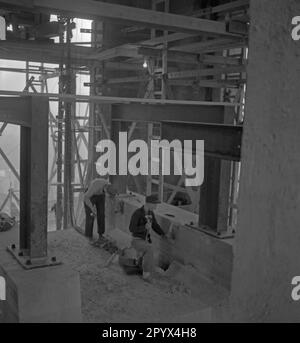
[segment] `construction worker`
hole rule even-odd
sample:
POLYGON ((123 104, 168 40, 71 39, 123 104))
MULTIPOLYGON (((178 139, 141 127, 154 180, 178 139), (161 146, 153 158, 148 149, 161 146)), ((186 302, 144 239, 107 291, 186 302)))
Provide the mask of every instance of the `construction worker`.
POLYGON ((95 178, 91 183, 84 195, 84 203, 86 216, 85 231, 85 235, 92 240, 93 236, 93 232, 94 218, 97 217, 98 233, 99 236, 97 241, 93 244, 99 247, 104 240, 103 235, 105 232, 105 195, 107 194, 114 197, 117 193, 114 187, 110 184, 108 180, 101 178, 95 178))
POLYGON ((151 275, 153 271, 154 267, 154 257, 150 232, 152 228, 156 233, 166 239, 165 233, 157 222, 154 213, 155 210, 159 201, 156 195, 148 195, 145 200, 145 205, 134 212, 131 218, 130 225, 129 229, 132 234, 132 246, 143 259, 142 263, 143 271, 143 279, 148 282, 151 282, 151 275))

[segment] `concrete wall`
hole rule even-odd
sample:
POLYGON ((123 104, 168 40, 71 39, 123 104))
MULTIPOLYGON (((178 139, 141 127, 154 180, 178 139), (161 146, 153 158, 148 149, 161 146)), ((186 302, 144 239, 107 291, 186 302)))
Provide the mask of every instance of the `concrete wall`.
POLYGON ((293 17, 300 14, 300 0, 250 0, 251 19, 250 50, 248 72, 248 84, 246 104, 246 113, 242 151, 242 169, 239 208, 238 230, 236 238, 236 248, 234 254, 234 264, 231 303, 232 319, 239 321, 300 321, 300 304, 291 300, 291 281, 294 275, 300 275, 300 232, 299 228, 300 216, 300 85, 299 71, 300 61, 300 41, 296 42, 291 39, 291 21, 293 17))

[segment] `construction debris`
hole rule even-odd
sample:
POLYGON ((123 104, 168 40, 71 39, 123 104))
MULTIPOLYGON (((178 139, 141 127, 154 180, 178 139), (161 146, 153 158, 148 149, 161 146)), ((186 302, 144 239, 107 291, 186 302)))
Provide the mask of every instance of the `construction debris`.
POLYGON ((8 231, 9 230, 15 225, 16 221, 14 217, 11 217, 7 214, 3 212, 0 212, 0 232, 8 231))

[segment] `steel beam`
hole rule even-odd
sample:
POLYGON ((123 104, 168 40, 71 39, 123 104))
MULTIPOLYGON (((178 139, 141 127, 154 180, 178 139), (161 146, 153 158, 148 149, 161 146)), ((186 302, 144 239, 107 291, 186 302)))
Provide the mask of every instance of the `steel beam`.
MULTIPOLYGON (((21 145, 21 162, 20 166, 21 172, 20 202, 22 207, 21 212, 26 211, 26 221, 20 220, 20 230, 25 230, 28 235, 27 240, 30 258, 42 258, 47 256, 47 223, 48 201, 48 119, 49 107, 47 99, 43 99, 31 99, 31 106, 32 124, 30 129, 26 128, 21 128, 21 138, 22 142, 26 141, 25 145, 21 145), (30 191, 24 192, 23 184, 30 191)), ((23 218, 23 213, 20 217, 23 218)))
POLYGON ((202 106, 166 105, 156 105, 154 106, 146 104, 122 104, 116 105, 116 104, 112 106, 112 119, 115 121, 129 121, 136 122, 140 121, 147 122, 176 122, 181 123, 187 121, 193 123, 201 122, 214 123, 222 122, 224 117, 224 106, 202 106))
POLYGON ((242 126, 234 126, 221 124, 193 123, 172 123, 162 122, 162 138, 172 141, 174 139, 179 139, 180 141, 189 140, 204 140, 205 144, 205 155, 211 156, 226 160, 230 160, 239 161, 241 152, 242 126))
POLYGON ((11 97, 0 97, 0 122, 7 122, 11 124, 19 125, 27 127, 31 127, 31 118, 30 103, 30 99, 26 97, 14 98, 13 102, 11 97))
POLYGON ((0 98, 0 121, 4 120, 9 123, 21 126, 20 181, 20 249, 32 259, 46 258, 47 254, 47 211, 48 201, 47 197, 48 193, 48 120, 49 106, 47 98, 33 98, 29 97, 19 98, 9 97, 11 98, 0 98))
POLYGON ((220 200, 219 198, 221 183, 221 166, 222 160, 208 156, 205 156, 204 165, 204 180, 200 192, 199 221, 199 225, 206 227, 216 232, 218 231, 218 224, 220 200))

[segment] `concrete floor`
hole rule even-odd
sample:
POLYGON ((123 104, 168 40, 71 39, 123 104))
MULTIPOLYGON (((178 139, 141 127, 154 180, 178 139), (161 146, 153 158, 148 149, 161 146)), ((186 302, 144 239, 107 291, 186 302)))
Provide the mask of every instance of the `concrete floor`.
MULTIPOLYGON (((54 255, 64 263, 70 266, 80 274, 83 322, 202 322, 211 320, 211 307, 215 306, 224 300, 227 296, 226 292, 205 279, 199 285, 199 292, 192 294, 190 290, 180 279, 156 275, 154 284, 147 284, 138 276, 129 276, 124 273, 117 263, 112 264, 108 269, 104 267, 105 263, 110 256, 108 252, 91 246, 86 238, 74 230, 66 230, 62 231, 49 233, 49 255, 54 255)), ((2 254, 7 245, 17 241, 18 230, 15 228, 8 232, 0 234, 0 250, 2 254)))

